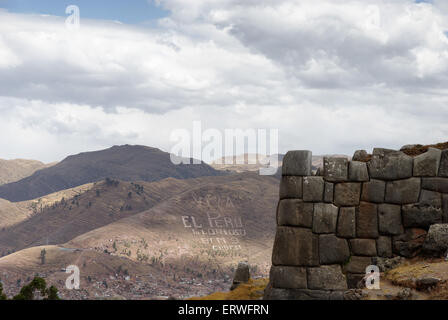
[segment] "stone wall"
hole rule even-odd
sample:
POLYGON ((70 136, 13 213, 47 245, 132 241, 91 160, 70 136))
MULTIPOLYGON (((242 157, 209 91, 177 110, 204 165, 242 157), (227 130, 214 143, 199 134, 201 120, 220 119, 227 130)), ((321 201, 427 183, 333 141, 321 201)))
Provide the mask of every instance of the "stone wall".
POLYGON ((429 227, 434 224, 448 223, 448 151, 431 148, 425 153, 413 158, 400 151, 375 148, 371 156, 364 151, 357 151, 350 162, 345 158, 324 158, 324 168, 313 175, 311 169, 312 152, 308 151, 289 151, 283 161, 282 176, 277 214, 277 230, 273 250, 270 283, 265 294, 266 299, 343 299, 344 291, 355 286, 365 275, 366 266, 375 264, 377 257, 390 258, 395 256, 412 257, 420 253, 429 227))

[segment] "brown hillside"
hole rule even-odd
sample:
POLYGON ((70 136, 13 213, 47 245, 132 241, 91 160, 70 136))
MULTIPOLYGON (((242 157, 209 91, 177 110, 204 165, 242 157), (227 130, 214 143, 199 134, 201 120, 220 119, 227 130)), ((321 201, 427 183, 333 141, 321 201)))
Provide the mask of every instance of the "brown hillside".
POLYGON ((0 185, 6 184, 17 181, 32 175, 32 174, 41 169, 54 165, 54 163, 50 164, 45 164, 39 161, 33 160, 25 160, 21 159, 11 160, 4 160, 0 159, 0 185))

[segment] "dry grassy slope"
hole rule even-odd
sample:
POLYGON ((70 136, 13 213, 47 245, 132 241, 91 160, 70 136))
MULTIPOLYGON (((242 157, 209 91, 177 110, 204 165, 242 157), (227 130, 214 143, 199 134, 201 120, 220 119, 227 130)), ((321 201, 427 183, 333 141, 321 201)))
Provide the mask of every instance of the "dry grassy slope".
POLYGON ((52 167, 40 170, 31 176, 16 182, 0 186, 0 198, 15 202, 28 200, 40 197, 47 194, 89 183, 103 180, 107 177, 127 181, 156 181, 170 177, 184 179, 206 176, 214 176, 223 174, 204 163, 192 165, 174 165, 170 159, 170 154, 157 149, 143 146, 135 146, 126 145, 122 146, 115 146, 109 149, 70 156, 52 167))
MULTIPOLYGON (((211 269, 212 265, 219 269, 233 266, 240 260, 249 259, 250 263, 258 266, 259 270, 266 273, 270 265, 270 261, 275 228, 275 212, 278 195, 278 180, 273 177, 263 177, 253 173, 220 177, 195 179, 186 191, 163 202, 148 210, 79 236, 65 245, 70 247, 95 248, 100 251, 107 250, 115 254, 123 255, 135 260, 144 259, 145 255, 148 262, 158 258, 166 264, 171 264, 182 268, 186 267, 204 272, 211 269), (191 228, 185 228, 181 216, 194 216, 197 224, 207 229, 207 213, 213 216, 221 215, 233 219, 240 218, 247 235, 243 237, 238 237, 242 250, 213 250, 210 244, 203 243, 201 238, 217 238, 204 236, 193 236, 191 228)), ((228 244, 231 240, 229 236, 224 236, 228 244)))
POLYGON ((6 160, 0 159, 0 185, 1 185, 17 181, 32 175, 32 174, 41 169, 54 165, 54 163, 50 164, 45 164, 39 161, 33 160, 16 159, 14 160, 6 160))

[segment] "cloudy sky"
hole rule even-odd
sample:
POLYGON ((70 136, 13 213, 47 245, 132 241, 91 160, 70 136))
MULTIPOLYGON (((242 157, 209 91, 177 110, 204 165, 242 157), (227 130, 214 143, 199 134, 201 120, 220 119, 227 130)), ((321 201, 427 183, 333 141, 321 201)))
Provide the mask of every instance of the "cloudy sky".
POLYGON ((70 154, 101 149, 120 144, 143 144, 169 151, 173 145, 169 137, 173 130, 181 128, 191 130, 195 120, 201 120, 203 129, 248 128, 278 128, 280 152, 295 149, 311 149, 314 154, 333 153, 351 154, 359 148, 370 150, 375 146, 397 148, 408 143, 432 143, 448 140, 448 1, 369 0, 135 0, 132 8, 123 1, 0 0, 0 158, 31 158, 48 162, 62 159, 70 154), (65 7, 70 4, 79 5, 81 17, 79 30, 67 29, 65 7))

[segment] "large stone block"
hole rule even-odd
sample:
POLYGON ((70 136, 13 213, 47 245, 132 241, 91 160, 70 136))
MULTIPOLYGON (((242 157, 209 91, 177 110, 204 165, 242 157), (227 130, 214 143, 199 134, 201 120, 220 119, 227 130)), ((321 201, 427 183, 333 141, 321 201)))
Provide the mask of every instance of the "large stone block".
POLYGON ((313 232, 318 234, 325 233, 335 233, 337 224, 338 214, 338 208, 331 204, 319 203, 314 204, 313 228, 313 232))
POLYGON ((366 202, 361 202, 361 203, 357 211, 357 217, 356 221, 357 231, 357 237, 362 238, 378 238, 379 235, 378 230, 378 221, 377 206, 378 205, 366 202))
POLYGON ((338 237, 347 238, 355 238, 356 236, 356 211, 355 207, 343 207, 339 209, 339 215, 337 227, 337 235, 338 237))
POLYGON ((344 272, 355 273, 361 274, 361 273, 365 274, 366 268, 371 265, 372 265, 372 259, 371 257, 357 256, 351 256, 350 260, 344 267, 344 272))
POLYGON ((387 183, 386 188, 385 202, 396 204, 407 204, 414 203, 418 202, 420 192, 420 188, 421 184, 420 178, 409 178, 411 179, 400 180, 389 182, 387 183))
POLYGON ((282 166, 282 176, 308 176, 312 175, 312 151, 299 150, 297 151, 291 151, 287 152, 287 153, 283 159, 282 166))
POLYGON ((340 265, 329 265, 327 266, 322 266, 315 268, 308 268, 308 288, 315 290, 345 290, 348 288, 346 279, 341 269, 340 265))
POLYGON ((350 241, 351 251, 353 255, 358 256, 377 256, 376 241, 375 239, 351 239, 350 241))
POLYGON ((366 161, 370 160, 371 155, 368 154, 366 150, 356 150, 352 158, 352 161, 357 161, 368 162, 366 161))
POLYGON ((368 163, 370 178, 375 179, 388 180, 403 179, 412 177, 413 165, 413 158, 400 151, 376 148, 373 152, 372 159, 368 163))
POLYGON ((303 178, 302 177, 294 176, 284 176, 281 178, 280 189, 280 199, 302 199, 303 195, 303 191, 302 182, 303 178))
POLYGON ((312 228, 313 210, 313 203, 305 203, 301 200, 295 199, 284 199, 279 202, 277 218, 277 224, 280 226, 292 226, 305 227, 312 228))
POLYGON ((272 261, 274 266, 314 266, 319 265, 318 244, 318 236, 313 234, 310 229, 287 227, 277 227, 277 230, 274 242, 272 261))
POLYGON ((376 240, 377 242, 377 252, 379 257, 382 257, 389 258, 393 256, 392 245, 392 238, 387 236, 381 236, 376 240))
POLYGON ((448 177, 448 149, 446 149, 442 151, 442 152, 440 164, 439 171, 438 175, 442 177, 448 177))
POLYGON ((364 182, 369 181, 369 176, 367 166, 368 165, 364 162, 356 161, 350 161, 349 164, 349 180, 351 181, 360 182, 364 182))
POLYGON ((420 252, 427 233, 424 229, 411 228, 413 229, 406 229, 404 234, 397 236, 393 237, 393 252, 398 255, 409 258, 416 256, 420 252))
POLYGON ((422 192, 421 201, 418 203, 405 205, 402 207, 403 221, 404 226, 407 227, 428 228, 433 224, 438 223, 442 223, 443 219, 442 202, 440 194, 428 192, 428 191, 422 192))
POLYGON ((328 203, 332 203, 334 199, 334 184, 329 182, 325 182, 324 195, 324 202, 328 203))
POLYGON ((380 234, 385 235, 398 235, 404 233, 404 229, 402 224, 401 207, 400 205, 380 204, 378 207, 378 214, 379 228, 380 234))
POLYGON ((448 193, 448 178, 444 178, 438 177, 436 178, 422 178, 422 188, 427 190, 436 191, 434 192, 448 193))
POLYGON ((370 180, 372 181, 363 183, 362 190, 361 200, 367 202, 379 203, 383 203, 384 201, 385 196, 386 184, 384 181, 378 180, 370 180))
POLYGON ((347 261, 350 256, 350 252, 347 240, 339 238, 332 234, 324 234, 319 236, 319 247, 320 263, 325 265, 336 264, 341 264, 347 261))
POLYGON ((321 202, 323 201, 324 189, 324 182, 323 177, 317 176, 310 176, 308 177, 303 177, 303 199, 304 201, 315 202, 321 202))
MULTIPOLYGON (((357 274, 351 273, 347 273, 346 275, 348 288, 351 289, 361 289, 359 286, 366 274, 365 273, 357 274)), ((364 287, 361 288, 364 289, 364 287)))
POLYGON ((359 205, 360 200, 361 188, 361 183, 339 183, 335 185, 334 203, 338 206, 355 206, 359 205))
POLYGON ((442 151, 438 149, 434 148, 429 148, 427 152, 417 156, 414 159, 414 166, 413 175, 423 177, 434 177, 438 175, 442 151))
POLYGON ((348 180, 348 158, 324 157, 324 177, 326 181, 335 182, 343 182, 348 180))
POLYGON ((446 195, 443 195, 443 223, 448 223, 448 194, 444 194, 446 195))
POLYGON ((430 228, 426 237, 423 245, 423 249, 424 253, 433 256, 440 257, 448 252, 448 224, 433 224, 430 228))
POLYGON ((274 288, 299 289, 307 289, 307 273, 306 268, 302 267, 273 266, 272 265, 270 273, 270 280, 274 288))

